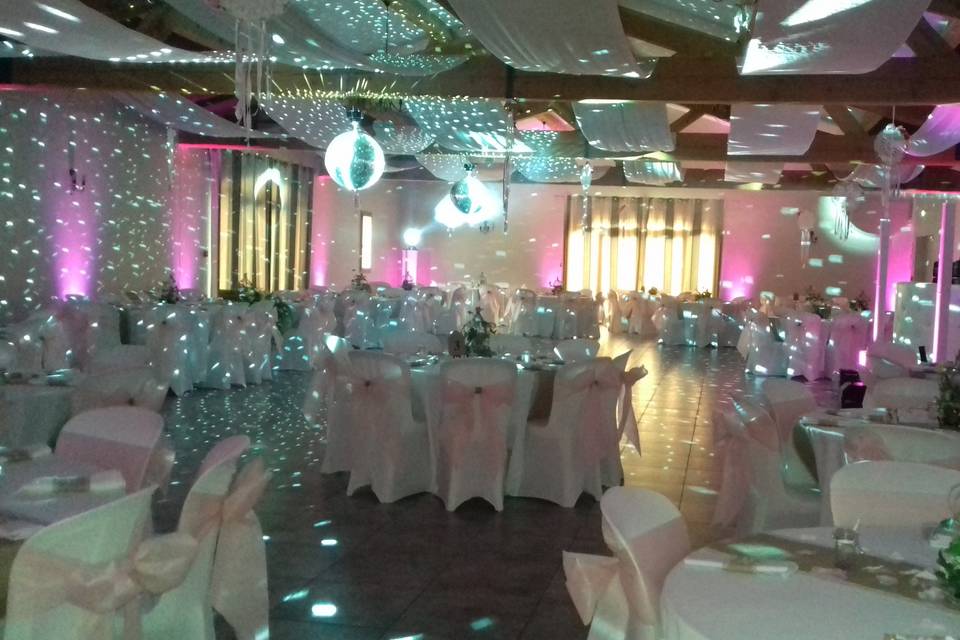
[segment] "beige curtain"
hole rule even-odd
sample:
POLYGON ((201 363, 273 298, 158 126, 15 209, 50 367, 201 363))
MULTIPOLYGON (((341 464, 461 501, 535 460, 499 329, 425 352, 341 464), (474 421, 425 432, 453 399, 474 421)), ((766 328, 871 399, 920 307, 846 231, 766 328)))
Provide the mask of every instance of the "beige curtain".
POLYGON ((270 157, 229 151, 225 153, 221 174, 219 244, 219 290, 235 289, 241 280, 252 283, 259 289, 269 292, 280 290, 308 288, 309 284, 309 268, 312 208, 313 169, 282 162, 270 157))
POLYGON ((599 197, 570 196, 567 201, 566 234, 565 287, 570 290, 589 289, 606 292, 612 289, 629 291, 654 288, 673 296, 688 291, 717 291, 723 211, 723 200, 599 197))

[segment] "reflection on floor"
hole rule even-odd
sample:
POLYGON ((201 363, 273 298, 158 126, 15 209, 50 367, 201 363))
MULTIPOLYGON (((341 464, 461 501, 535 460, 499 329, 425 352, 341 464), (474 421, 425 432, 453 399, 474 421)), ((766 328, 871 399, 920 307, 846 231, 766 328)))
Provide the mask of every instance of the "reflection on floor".
MULTIPOLYGON (((167 403, 167 425, 179 456, 172 489, 160 503, 161 527, 170 527, 202 455, 221 437, 242 433, 251 437, 276 474, 259 512, 267 537, 271 601, 271 636, 276 640, 316 640, 512 638, 555 640, 583 638, 587 635, 566 593, 561 565, 561 550, 604 554, 598 505, 586 497, 572 510, 539 501, 508 498, 501 514, 483 502, 471 501, 450 515, 437 498, 425 494, 383 506, 367 491, 347 498, 345 473, 325 477, 319 471, 323 448, 319 431, 309 429, 299 412, 308 379, 307 374, 284 372, 274 382, 230 392, 199 391, 167 403)), ((622 454, 627 484, 660 491, 681 508, 695 545, 706 543, 721 470, 714 449, 713 416, 718 404, 735 392, 755 395, 761 381, 746 376, 737 351, 658 346, 653 342, 617 336, 604 341, 602 355, 616 355, 632 347, 631 367, 644 364, 651 373, 635 387, 634 402, 640 423, 643 456, 627 445, 622 454)), ((218 629, 218 637, 233 637, 227 629, 218 629)))

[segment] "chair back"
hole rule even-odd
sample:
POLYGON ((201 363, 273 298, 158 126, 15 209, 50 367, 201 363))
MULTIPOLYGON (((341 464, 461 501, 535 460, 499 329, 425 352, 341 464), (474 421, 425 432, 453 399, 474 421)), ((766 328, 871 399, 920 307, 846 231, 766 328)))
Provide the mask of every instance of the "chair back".
POLYGON ((627 637, 636 638, 657 637, 656 630, 659 623, 660 597, 667 574, 691 551, 687 527, 678 509, 663 495, 645 489, 621 487, 614 487, 605 492, 600 502, 604 541, 621 562, 621 578, 631 615, 627 637))
POLYGON ((596 358, 600 346, 597 340, 579 338, 563 340, 558 343, 554 350, 557 356, 566 363, 575 363, 596 358))
POLYGON ((160 442, 164 421, 160 414, 140 407, 124 406, 91 410, 74 416, 65 425, 56 443, 55 455, 65 459, 88 464, 104 469, 118 469, 123 476, 129 493, 140 489, 150 460, 160 442))
MULTIPOLYGON (((38 609, 37 600, 45 590, 49 591, 54 576, 44 576, 37 571, 36 560, 39 556, 67 564, 87 565, 96 570, 113 561, 122 565, 149 528, 152 488, 147 488, 99 507, 60 521, 41 530, 26 540, 14 559, 10 572, 3 638, 10 640, 47 640, 55 638, 65 640, 80 637, 80 631, 95 623, 97 614, 69 602, 67 593, 63 593, 63 603, 49 609, 38 609)), ((119 626, 122 611, 108 614, 109 631, 114 632, 114 622, 119 626)))
POLYGON ((168 385, 159 381, 148 366, 135 369, 108 372, 100 374, 89 374, 80 380, 75 389, 72 399, 72 410, 73 416, 93 409, 114 406, 135 406, 158 412, 162 409, 168 390, 168 385))
POLYGON ((957 513, 960 508, 960 471, 916 463, 884 461, 849 463, 834 474, 830 484, 831 508, 835 525, 851 527, 858 523, 868 526, 921 526, 938 522, 957 513))
POLYGON ((870 409, 879 408, 894 409, 899 412, 901 422, 926 424, 934 421, 935 405, 939 392, 938 381, 934 380, 908 377, 876 379, 868 388, 864 400, 864 407, 870 409))
POLYGON ((762 392, 765 405, 776 422, 781 451, 791 442, 794 427, 803 415, 811 413, 817 409, 817 403, 812 393, 803 383, 787 379, 769 378, 762 383, 762 392))
POLYGON ((869 322, 861 315, 847 312, 839 315, 831 321, 830 336, 828 346, 828 374, 832 374, 842 369, 854 370, 858 368, 860 352, 866 349, 869 343, 869 322))
POLYGON ((898 344, 877 342, 867 347, 867 368, 874 378, 906 377, 910 369, 918 365, 918 357, 916 352, 909 348, 898 344))
POLYGON ((554 392, 547 429, 565 432, 573 431, 577 434, 578 442, 577 450, 583 465, 588 467, 615 453, 617 449, 620 436, 618 431, 617 418, 618 403, 623 383, 623 372, 608 358, 599 358, 565 365, 557 371, 554 386, 554 392))

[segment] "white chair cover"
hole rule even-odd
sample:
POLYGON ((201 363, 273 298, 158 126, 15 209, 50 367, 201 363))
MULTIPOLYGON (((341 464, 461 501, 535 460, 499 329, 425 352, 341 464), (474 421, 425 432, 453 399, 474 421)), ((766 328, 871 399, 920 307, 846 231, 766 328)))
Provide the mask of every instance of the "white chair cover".
POLYGON ((412 417, 410 372, 406 364, 394 356, 372 352, 355 351, 349 354, 351 369, 346 385, 351 438, 348 495, 352 495, 358 487, 369 486, 381 502, 392 502, 417 493, 429 491, 431 487, 431 464, 430 449, 426 425, 415 421, 412 417))
POLYGON ((58 317, 51 311, 38 311, 23 322, 7 327, 5 331, 17 350, 16 364, 12 370, 30 375, 70 368, 71 351, 66 330, 58 317))
POLYGON ((605 313, 607 330, 612 334, 619 334, 624 332, 626 328, 624 314, 621 305, 620 298, 616 291, 610 290, 607 296, 606 312, 605 313))
POLYGON ((801 375, 812 382, 824 376, 828 327, 820 317, 812 313, 798 313, 784 319, 786 334, 785 343, 787 354, 787 375, 791 377, 801 375))
POLYGON ((885 408, 897 411, 899 420, 907 424, 932 424, 936 422, 936 402, 939 395, 939 384, 937 380, 906 377, 904 378, 888 378, 878 379, 868 387, 864 400, 864 408, 868 409, 885 408))
POLYGON ((397 323, 400 331, 415 332, 425 332, 430 326, 428 319, 429 314, 426 310, 426 306, 418 297, 414 292, 405 292, 400 307, 397 323))
MULTIPOLYGON (((308 371, 316 368, 323 348, 323 342, 328 331, 332 330, 330 317, 311 307, 306 307, 300 310, 298 324, 281 339, 274 323, 271 329, 271 334, 277 342, 282 341, 277 360, 279 369, 286 370, 308 371)), ((271 316, 274 322, 276 316, 271 316)), ((335 329, 335 319, 333 325, 335 329)))
POLYGON ((867 361, 863 373, 863 377, 869 388, 875 380, 887 378, 898 378, 907 377, 911 368, 917 367, 918 361, 917 353, 905 346, 883 342, 878 342, 870 345, 867 349, 867 361))
POLYGON ((434 318, 431 332, 438 336, 445 337, 451 333, 460 329, 462 325, 458 325, 458 318, 456 310, 449 308, 439 308, 434 311, 434 318))
POLYGON ((352 291, 344 295, 344 320, 345 332, 344 337, 356 347, 363 349, 380 346, 377 328, 372 313, 373 307, 369 295, 362 292, 352 291))
POLYGON ((590 339, 577 339, 561 340, 554 349, 558 358, 566 363, 575 363, 596 358, 600 348, 599 341, 590 339))
POLYGON ((516 335, 533 336, 538 335, 537 298, 536 293, 528 289, 518 289, 514 295, 514 316, 510 320, 508 325, 509 333, 516 335))
POLYGON ((104 470, 115 469, 123 474, 128 494, 142 488, 147 468, 161 442, 164 422, 161 414, 139 407, 125 406, 96 409, 77 414, 67 422, 58 438, 54 455, 64 460, 87 464, 104 470))
POLYGON ((960 471, 916 463, 879 461, 846 465, 835 473, 830 483, 830 496, 833 519, 837 526, 851 527, 858 523, 864 526, 913 527, 918 529, 956 515, 960 510, 960 471))
POLYGON ((791 380, 775 378, 767 378, 762 385, 762 393, 765 407, 773 418, 776 424, 780 451, 784 467, 783 474, 785 483, 792 487, 812 488, 817 484, 797 454, 793 435, 800 418, 817 410, 817 403, 811 391, 802 383, 791 380))
POLYGON ((241 328, 242 338, 244 342, 243 352, 245 369, 245 381, 250 384, 259 384, 264 380, 272 380, 273 352, 275 344, 279 350, 282 340, 276 327, 276 313, 272 299, 252 304, 244 313, 241 328))
POLYGON ((563 565, 567 589, 584 624, 591 626, 587 640, 608 640, 612 638, 635 640, 659 640, 659 599, 667 575, 690 551, 689 537, 683 518, 675 506, 662 495, 644 489, 620 487, 608 489, 601 500, 601 507, 604 541, 614 554, 613 558, 569 552, 563 552, 563 565))
POLYGON ((682 306, 675 300, 664 298, 660 307, 653 315, 653 323, 659 333, 659 343, 667 346, 686 345, 684 313, 682 306))
POLYGON ((26 540, 16 556, 11 568, 3 635, 9 640, 49 640, 55 638, 78 640, 103 640, 122 637, 135 638, 140 629, 140 608, 139 591, 120 568, 131 562, 131 556, 150 525, 152 487, 44 528, 26 540))
POLYGON ((479 289, 479 305, 483 319, 496 325, 500 322, 502 309, 499 289, 492 285, 482 285, 479 289))
POLYGON ((151 364, 160 380, 168 383, 170 388, 176 395, 180 396, 194 388, 194 374, 191 362, 191 352, 199 347, 195 337, 198 318, 189 308, 183 305, 159 304, 151 310, 147 327, 147 343, 151 364))
POLYGON ((738 535, 746 535, 759 531, 781 528, 815 526, 819 521, 819 495, 808 492, 793 491, 785 485, 781 476, 777 428, 770 416, 760 407, 741 399, 734 399, 732 408, 719 412, 714 421, 718 439, 717 447, 722 458, 722 480, 713 523, 725 527, 736 524, 738 535))
POLYGON ((738 350, 743 346, 747 349, 746 364, 746 371, 755 375, 766 376, 781 376, 786 375, 787 367, 787 353, 784 342, 781 342, 771 326, 770 321, 764 314, 756 314, 747 324, 746 339, 741 339, 738 343, 738 350))
POLYGON ((556 374, 553 399, 549 419, 545 425, 532 420, 528 425, 525 442, 515 444, 511 459, 509 495, 540 498, 567 507, 573 507, 582 493, 586 492, 600 500, 604 478, 603 462, 619 458, 617 410, 623 384, 623 373, 608 357, 563 366, 556 374))
POLYGON ((442 374, 443 383, 442 406, 438 424, 429 426, 435 459, 434 466, 435 472, 434 487, 448 510, 452 511, 465 501, 473 497, 483 497, 499 511, 503 509, 504 480, 507 458, 507 430, 515 395, 516 367, 506 362, 484 359, 468 359, 444 363, 442 374))
POLYGON ((738 347, 741 334, 741 329, 745 321, 745 314, 747 303, 745 299, 741 298, 733 301, 723 303, 713 311, 711 333, 715 336, 716 344, 719 348, 729 348, 738 347))
POLYGON ((384 338, 383 349, 385 353, 401 356, 410 356, 422 353, 438 355, 446 351, 438 336, 420 331, 400 331, 388 333, 384 338))
POLYGON ((243 386, 246 384, 243 347, 244 305, 223 305, 211 310, 211 337, 207 370, 203 386, 227 390, 233 385, 243 386))
POLYGON ((826 353, 826 373, 832 376, 842 369, 855 370, 859 369, 859 358, 860 352, 866 350, 869 343, 870 335, 869 322, 859 314, 843 313, 831 320, 829 341, 826 353))
POLYGON ((453 311, 455 315, 455 322, 458 329, 464 326, 468 319, 468 312, 472 310, 472 302, 468 298, 468 293, 467 288, 461 285, 454 289, 450 296, 450 307, 453 311))
POLYGON ((144 368, 110 372, 101 374, 89 374, 79 380, 71 400, 73 416, 92 409, 114 406, 136 406, 156 412, 161 410, 168 391, 168 385, 159 381, 150 368, 144 368))

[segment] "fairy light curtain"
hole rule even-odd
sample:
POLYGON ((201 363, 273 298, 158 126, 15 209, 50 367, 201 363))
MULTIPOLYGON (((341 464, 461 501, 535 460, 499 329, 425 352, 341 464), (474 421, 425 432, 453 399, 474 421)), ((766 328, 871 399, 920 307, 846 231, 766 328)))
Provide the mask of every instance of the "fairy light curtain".
POLYGON ((305 289, 309 286, 309 264, 311 252, 311 228, 314 169, 282 162, 266 156, 232 152, 224 152, 221 175, 220 196, 218 284, 220 290, 236 289, 241 280, 252 283, 259 289, 266 291, 305 289))
POLYGON ((605 292, 613 289, 627 291, 655 288, 666 294, 675 295, 688 291, 716 291, 722 235, 723 200, 651 198, 587 197, 585 209, 582 195, 568 196, 566 209, 565 286, 568 290, 590 289, 605 292))

